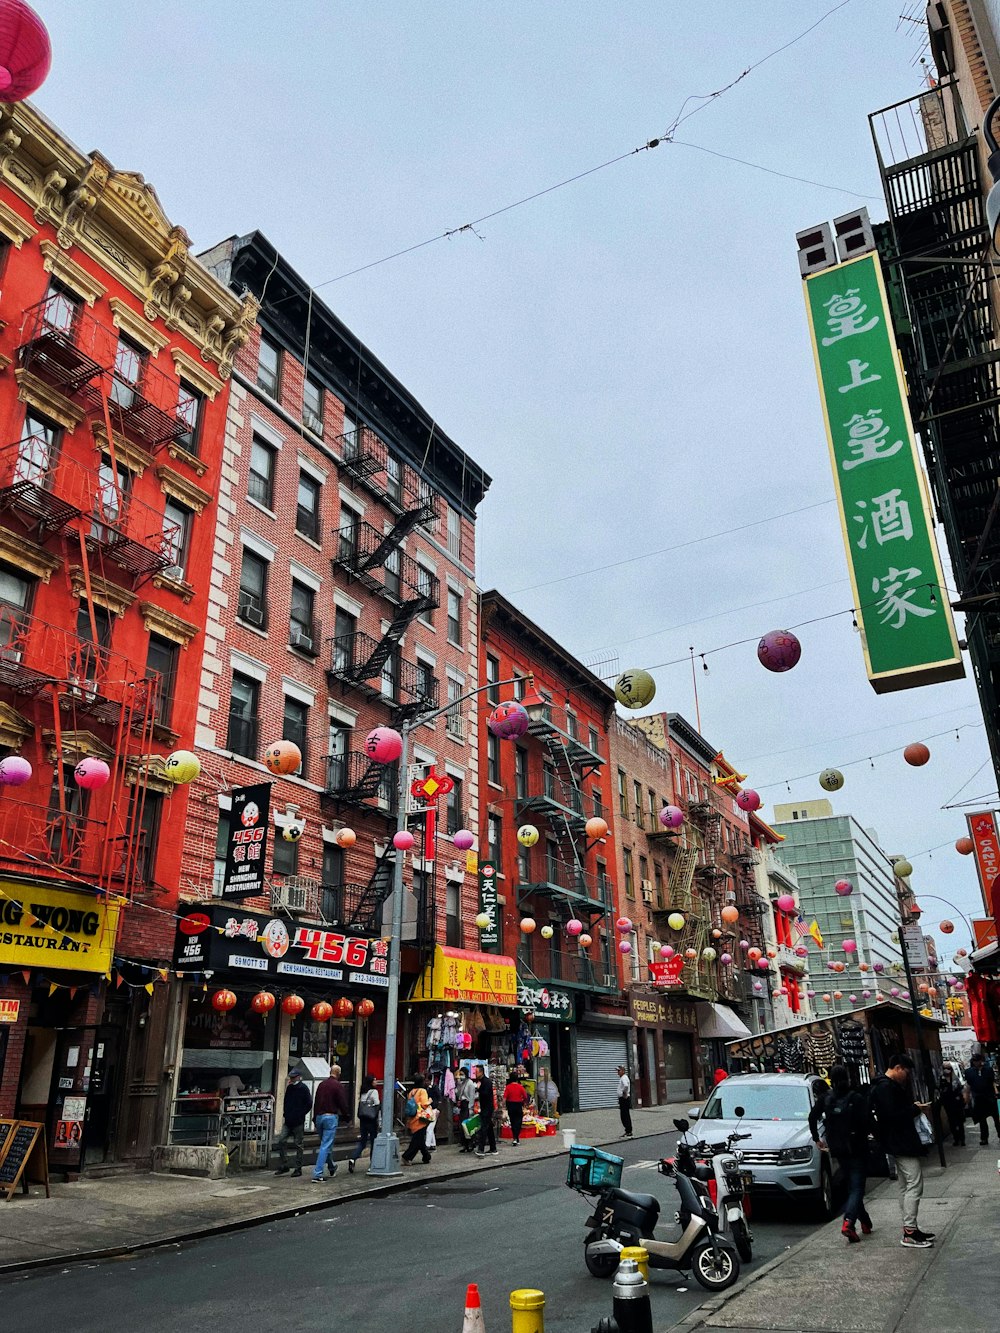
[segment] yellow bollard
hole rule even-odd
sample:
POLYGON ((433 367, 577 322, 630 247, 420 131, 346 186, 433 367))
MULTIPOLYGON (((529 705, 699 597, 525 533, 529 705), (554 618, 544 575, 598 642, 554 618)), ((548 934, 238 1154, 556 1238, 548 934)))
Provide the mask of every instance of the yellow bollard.
POLYGON ((635 1261, 643 1279, 648 1282, 649 1278, 649 1253, 643 1246, 625 1247, 621 1252, 620 1260, 631 1259, 635 1261))
POLYGON ((512 1333, 544 1333, 544 1315, 545 1297, 542 1291, 534 1289, 520 1289, 510 1293, 510 1305, 512 1312, 512 1333))

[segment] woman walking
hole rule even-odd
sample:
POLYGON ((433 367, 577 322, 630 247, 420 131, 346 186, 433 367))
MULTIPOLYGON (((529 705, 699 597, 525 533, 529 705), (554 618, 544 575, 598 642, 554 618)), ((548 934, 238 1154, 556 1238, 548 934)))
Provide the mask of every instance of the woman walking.
POLYGON ((860 1243, 855 1224, 860 1220, 863 1234, 870 1235, 874 1228, 864 1202, 867 1168, 867 1144, 868 1130, 866 1102, 861 1093, 851 1090, 847 1068, 837 1064, 830 1071, 830 1089, 823 1101, 824 1140, 831 1155, 837 1159, 847 1185, 842 1234, 850 1243, 860 1243))
POLYGON ((422 1163, 429 1164, 432 1160, 426 1144, 426 1133, 433 1114, 425 1080, 422 1075, 418 1074, 414 1077, 409 1099, 415 1103, 416 1111, 407 1121, 407 1126, 411 1134, 410 1142, 401 1159, 404 1163, 409 1164, 413 1162, 417 1152, 421 1153, 422 1163))
POLYGON ((348 1160, 348 1173, 354 1173, 357 1160, 362 1156, 366 1145, 369 1150, 369 1158, 379 1128, 380 1112, 380 1095, 375 1086, 375 1079, 373 1075, 367 1074, 363 1076, 358 1106, 359 1138, 352 1158, 348 1160))
POLYGON ((524 1106, 528 1098, 528 1094, 515 1071, 511 1076, 504 1090, 504 1099, 512 1134, 513 1145, 518 1146, 523 1124, 524 1106))
MULTIPOLYGON (((472 1078, 471 1069, 457 1079, 457 1094, 459 1101, 459 1123, 461 1127, 472 1115, 477 1095, 477 1086, 472 1078)), ((464 1131, 459 1130, 462 1140, 461 1153, 470 1153, 474 1152, 474 1138, 466 1138, 464 1131)))

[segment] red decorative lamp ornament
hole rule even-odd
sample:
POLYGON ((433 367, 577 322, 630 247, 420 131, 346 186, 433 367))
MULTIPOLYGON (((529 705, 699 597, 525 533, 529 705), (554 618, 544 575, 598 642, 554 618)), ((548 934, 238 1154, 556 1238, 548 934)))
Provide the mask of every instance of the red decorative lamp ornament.
POLYGON ((339 1019, 344 1020, 351 1018, 354 1013, 354 1005, 352 1001, 343 996, 335 1001, 332 1007, 332 1011, 334 1016, 339 1019))
POLYGON ((298 995, 293 993, 284 997, 281 1006, 284 1013, 292 1017, 295 1017, 302 1013, 305 1006, 305 1001, 298 995))
POLYGON ((333 1015, 333 1006, 325 1001, 321 1001, 314 1004, 311 1009, 311 1017, 313 1021, 320 1023, 328 1022, 333 1015))
POLYGON ((955 849, 961 855, 966 856, 971 854, 974 850, 974 845, 972 837, 964 836, 957 839, 955 843, 955 849))
POLYGON ((375 1010, 375 1004, 373 1000, 366 998, 359 1001, 356 1007, 356 1011, 358 1016, 363 1019, 367 1019, 373 1015, 375 1010))
POLYGON ((271 992, 265 991, 261 991, 254 995, 251 1001, 251 1008, 254 1013, 261 1015, 265 1015, 272 1011, 276 1004, 276 998, 271 992))
POLYGON ((23 100, 36 92, 47 76, 51 65, 51 46, 47 30, 38 15, 22 0, 0 0, 0 101, 10 103, 23 100))
POLYGON ((911 766, 919 767, 924 765, 930 760, 930 750, 923 742, 916 742, 908 745, 904 748, 903 755, 905 762, 911 766))
POLYGON ((211 1002, 214 1009, 219 1012, 227 1012, 233 1009, 237 1002, 237 998, 234 992, 228 989, 220 989, 213 994, 211 1002))

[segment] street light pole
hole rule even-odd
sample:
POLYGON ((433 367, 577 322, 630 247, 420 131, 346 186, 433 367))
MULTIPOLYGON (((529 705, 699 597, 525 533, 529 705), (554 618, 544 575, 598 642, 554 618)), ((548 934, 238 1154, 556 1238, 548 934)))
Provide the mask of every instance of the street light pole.
MULTIPOLYGON (((398 1136, 394 1133, 396 1078, 396 1046, 397 1042, 403 905, 403 864, 406 854, 397 848, 393 868, 393 904, 390 935, 382 1115, 381 1126, 372 1148, 368 1176, 397 1176, 402 1174, 398 1136)), ((408 770, 411 734, 414 729, 447 713, 459 705, 488 690, 527 681, 530 688, 534 678, 530 675, 502 681, 491 681, 436 709, 404 720, 400 727, 401 745, 397 791, 396 833, 405 831, 407 820, 408 770)))

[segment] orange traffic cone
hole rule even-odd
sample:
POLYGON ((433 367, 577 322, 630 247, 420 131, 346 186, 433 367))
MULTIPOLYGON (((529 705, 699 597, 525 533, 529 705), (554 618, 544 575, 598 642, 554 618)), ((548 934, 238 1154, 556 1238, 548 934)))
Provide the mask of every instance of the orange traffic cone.
POLYGON ((470 1283, 467 1288, 464 1317, 461 1333, 485 1333, 485 1329, 478 1286, 474 1283, 470 1283))

